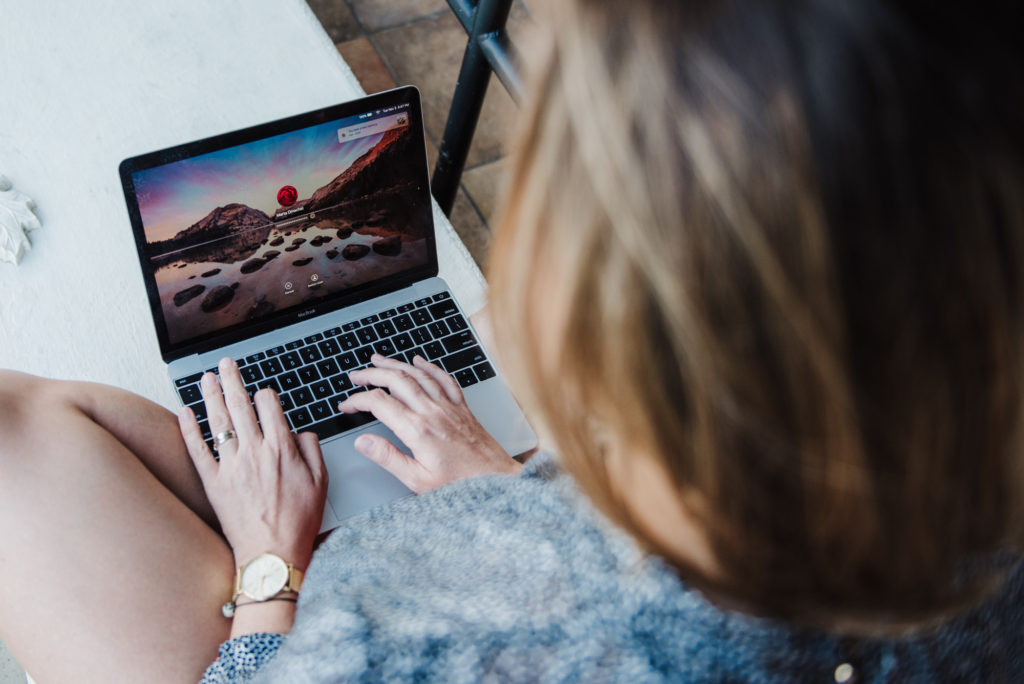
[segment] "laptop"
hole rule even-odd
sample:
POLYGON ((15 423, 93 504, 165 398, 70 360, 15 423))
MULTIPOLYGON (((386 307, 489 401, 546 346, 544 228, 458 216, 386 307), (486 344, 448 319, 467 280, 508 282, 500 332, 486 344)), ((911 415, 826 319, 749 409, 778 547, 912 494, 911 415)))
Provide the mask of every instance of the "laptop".
POLYGON ((292 430, 317 433, 331 479, 321 532, 334 528, 342 519, 411 493, 396 478, 355 451, 354 440, 366 431, 382 435, 410 454, 393 433, 370 414, 344 415, 336 410, 339 401, 362 388, 352 384, 348 373, 368 365, 372 352, 408 361, 418 354, 442 367, 457 379, 474 414, 511 456, 533 449, 537 440, 447 285, 439 276, 420 101, 416 88, 403 87, 335 106, 125 159, 119 170, 160 349, 179 400, 194 410, 208 443, 211 438, 198 380, 225 356, 235 358, 250 394, 263 387, 276 389, 292 430))

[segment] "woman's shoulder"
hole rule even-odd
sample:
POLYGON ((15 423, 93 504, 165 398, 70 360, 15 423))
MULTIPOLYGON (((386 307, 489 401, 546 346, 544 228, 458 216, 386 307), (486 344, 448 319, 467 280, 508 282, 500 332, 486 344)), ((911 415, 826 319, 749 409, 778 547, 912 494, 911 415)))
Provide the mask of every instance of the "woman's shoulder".
MULTIPOLYGON (((332 679, 373 671, 382 677, 422 677, 471 682, 493 673, 509 679, 716 680, 757 676, 766 681, 831 678, 837 665, 850 663, 872 681, 871 673, 901 673, 903 679, 925 678, 949 658, 938 656, 935 649, 977 662, 995 662, 973 630, 983 626, 986 636, 1002 626, 1005 639, 1024 634, 1016 611, 987 606, 974 617, 922 638, 900 641, 855 641, 720 609, 686 586, 666 564, 646 553, 598 513, 547 455, 534 457, 519 477, 493 476, 464 481, 429 494, 409 498, 352 519, 333 533, 317 553, 307 575, 295 627, 268 672, 297 681, 332 679)), ((1011 599, 1020 606, 1020 569, 1006 586, 1017 588, 1011 599)), ((1001 656, 1019 660, 1019 647, 1013 646, 1001 656)))

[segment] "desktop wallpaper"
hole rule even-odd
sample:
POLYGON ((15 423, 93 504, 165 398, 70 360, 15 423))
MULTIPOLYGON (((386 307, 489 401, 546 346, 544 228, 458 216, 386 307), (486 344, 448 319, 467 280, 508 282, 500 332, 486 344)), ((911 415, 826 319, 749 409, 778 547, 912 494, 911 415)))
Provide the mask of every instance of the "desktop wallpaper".
POLYGON ((428 263, 427 237, 432 227, 431 207, 422 176, 422 140, 416 140, 406 112, 401 110, 376 118, 355 117, 303 129, 133 173, 132 177, 147 243, 149 264, 155 278, 170 343, 174 344, 236 324, 253 320, 428 263))

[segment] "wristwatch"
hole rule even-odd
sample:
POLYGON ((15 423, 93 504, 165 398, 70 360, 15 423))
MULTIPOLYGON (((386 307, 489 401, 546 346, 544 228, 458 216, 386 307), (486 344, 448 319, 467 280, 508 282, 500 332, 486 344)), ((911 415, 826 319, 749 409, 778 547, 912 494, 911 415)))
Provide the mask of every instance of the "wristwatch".
POLYGON ((232 617, 239 596, 243 595, 257 602, 267 601, 286 591, 298 593, 302 584, 304 573, 278 556, 268 552, 255 557, 237 569, 233 598, 222 606, 222 612, 225 617, 232 617))

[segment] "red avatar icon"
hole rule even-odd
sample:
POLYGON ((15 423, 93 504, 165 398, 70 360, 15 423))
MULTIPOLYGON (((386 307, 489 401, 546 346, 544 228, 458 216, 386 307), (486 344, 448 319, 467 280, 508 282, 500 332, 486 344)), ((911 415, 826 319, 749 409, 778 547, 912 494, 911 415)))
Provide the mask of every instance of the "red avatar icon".
POLYGON ((281 187, 277 194, 277 199, 280 204, 285 207, 293 205, 297 200, 298 195, 295 187, 290 185, 281 187))

